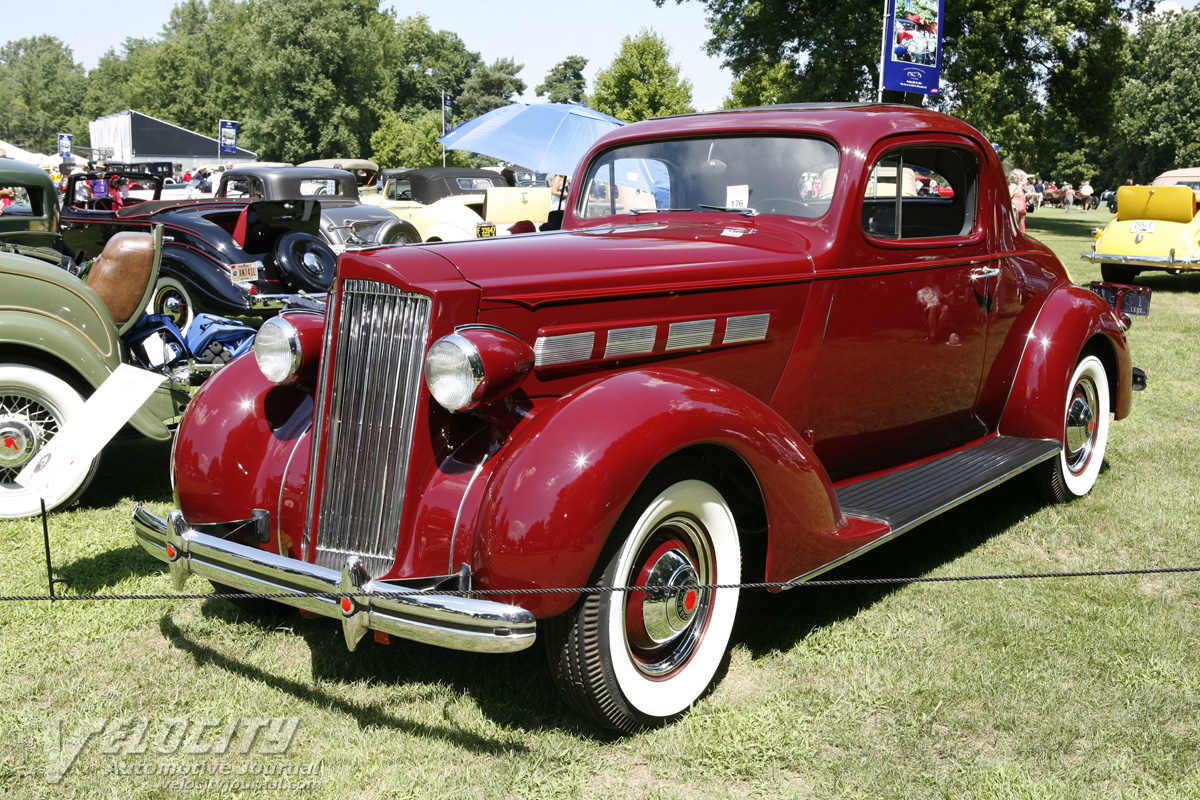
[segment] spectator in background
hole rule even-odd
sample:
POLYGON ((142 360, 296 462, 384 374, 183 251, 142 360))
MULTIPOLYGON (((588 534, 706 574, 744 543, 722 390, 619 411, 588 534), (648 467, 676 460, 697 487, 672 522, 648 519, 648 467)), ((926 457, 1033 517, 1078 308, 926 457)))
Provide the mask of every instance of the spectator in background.
POLYGON ((1025 187, 1028 182, 1028 174, 1019 169, 1013 169, 1009 174, 1009 188, 1012 212, 1020 231, 1025 232, 1025 218, 1027 211, 1027 205, 1025 187))
POLYGON ((186 184, 190 184, 192 176, 190 169, 184 171, 182 175, 182 182, 186 184))
POLYGON ((1081 185, 1079 190, 1080 204, 1081 213, 1091 209, 1091 201, 1093 193, 1093 188, 1086 178, 1081 185))
POLYGON ((1035 198, 1035 207, 1040 209, 1044 200, 1045 185, 1039 176, 1033 186, 1035 198))
POLYGON ((1062 191, 1064 200, 1064 206, 1065 212, 1069 213, 1071 211, 1074 204, 1076 194, 1074 189, 1070 183, 1064 183, 1062 191))

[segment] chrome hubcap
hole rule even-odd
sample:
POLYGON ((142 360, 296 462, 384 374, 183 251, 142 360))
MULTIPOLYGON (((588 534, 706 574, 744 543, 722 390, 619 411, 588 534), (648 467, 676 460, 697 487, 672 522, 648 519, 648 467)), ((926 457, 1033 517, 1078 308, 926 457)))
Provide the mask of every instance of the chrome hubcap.
POLYGON ((1074 473, 1082 471, 1089 461, 1095 442, 1099 401, 1097 389, 1091 378, 1084 378, 1075 386, 1067 409, 1066 430, 1066 462, 1069 469, 1074 473))
POLYGON ((188 310, 186 301, 175 289, 165 289, 159 293, 155 306, 158 313, 164 315, 178 326, 186 323, 188 310))
POLYGON ((324 271, 324 266, 316 253, 311 252, 307 252, 301 257, 301 262, 308 271, 316 275, 321 275, 324 271))
POLYGON ((30 459, 37 449, 37 435, 33 428, 22 420, 9 418, 0 419, 0 469, 19 471, 30 459))
POLYGON ((13 483, 18 474, 59 430, 59 423, 49 407, 36 399, 22 395, 0 394, 0 483, 13 483))
POLYGON ((711 591, 694 587, 714 582, 713 558, 707 535, 702 526, 691 517, 675 516, 662 521, 643 542, 630 583, 639 589, 628 593, 625 612, 626 643, 633 662, 642 673, 652 677, 662 677, 685 664, 694 651, 706 627, 712 600, 711 591))
POLYGON ((647 634, 652 641, 661 644, 671 641, 683 631, 694 617, 698 606, 698 592, 692 587, 699 583, 695 569, 684 554, 677 550, 669 550, 650 569, 646 584, 647 588, 642 604, 642 619, 647 634))

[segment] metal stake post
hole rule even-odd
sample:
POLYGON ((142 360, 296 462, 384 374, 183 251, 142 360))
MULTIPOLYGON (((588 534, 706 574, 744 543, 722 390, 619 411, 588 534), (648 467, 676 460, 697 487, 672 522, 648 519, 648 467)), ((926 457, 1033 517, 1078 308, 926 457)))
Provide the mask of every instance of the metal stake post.
POLYGON ((53 572, 48 531, 48 524, 47 513, 44 498, 40 503, 43 528, 48 585, 48 593, 52 600, 55 598, 54 587, 55 583, 62 583, 70 586, 70 579, 62 578, 54 578, 53 572))

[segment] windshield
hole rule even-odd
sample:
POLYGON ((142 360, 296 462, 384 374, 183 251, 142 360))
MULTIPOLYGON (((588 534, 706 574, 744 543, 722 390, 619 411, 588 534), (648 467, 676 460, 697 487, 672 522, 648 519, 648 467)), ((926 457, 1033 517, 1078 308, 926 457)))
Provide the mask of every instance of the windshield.
POLYGON ((577 212, 584 219, 661 210, 730 210, 816 219, 827 211, 834 192, 838 165, 838 151, 825 140, 797 137, 747 136, 741 137, 688 139, 639 144, 612 150, 598 157, 587 173, 577 212))

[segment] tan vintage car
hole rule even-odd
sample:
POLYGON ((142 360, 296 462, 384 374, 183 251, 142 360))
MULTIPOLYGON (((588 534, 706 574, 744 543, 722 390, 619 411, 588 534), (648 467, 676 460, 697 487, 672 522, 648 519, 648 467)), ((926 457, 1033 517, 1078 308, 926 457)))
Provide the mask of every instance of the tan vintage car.
POLYGON ((362 197, 364 203, 378 205, 415 226, 423 242, 460 240, 494 236, 517 232, 531 232, 548 220, 551 202, 550 189, 544 186, 510 186, 501 174, 490 170, 449 168, 385 169, 382 174, 382 190, 379 195, 362 197), (513 229, 514 224, 529 223, 513 229))

